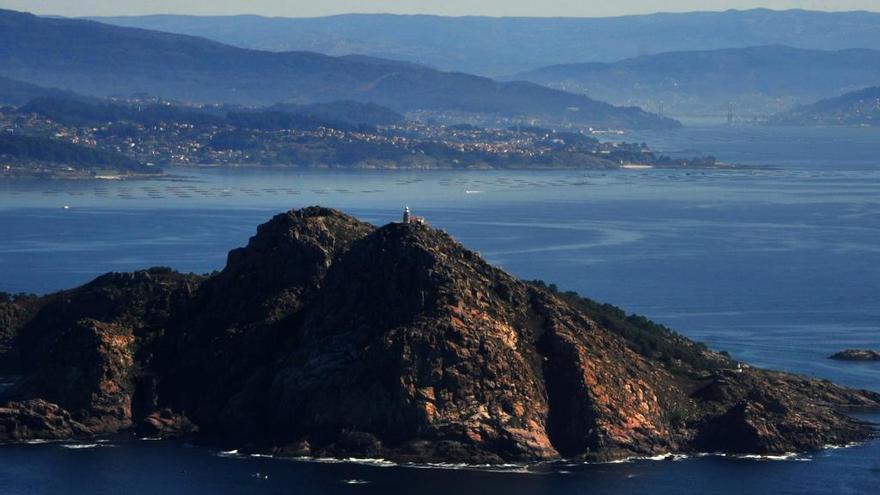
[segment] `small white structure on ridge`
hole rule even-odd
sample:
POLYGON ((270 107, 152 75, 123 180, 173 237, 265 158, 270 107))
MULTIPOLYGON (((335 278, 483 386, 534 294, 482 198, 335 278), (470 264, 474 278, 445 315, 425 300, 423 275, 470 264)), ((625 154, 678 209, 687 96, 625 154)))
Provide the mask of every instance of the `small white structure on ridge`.
POLYGON ((417 224, 422 225, 426 224, 425 218, 413 215, 412 214, 410 209, 407 205, 404 210, 403 216, 402 223, 407 224, 417 224))

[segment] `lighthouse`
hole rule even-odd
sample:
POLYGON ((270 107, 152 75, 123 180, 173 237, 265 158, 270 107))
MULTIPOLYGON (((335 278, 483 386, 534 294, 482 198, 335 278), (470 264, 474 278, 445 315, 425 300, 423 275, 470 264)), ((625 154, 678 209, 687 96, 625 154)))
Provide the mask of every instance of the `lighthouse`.
POLYGON ((407 206, 404 210, 402 221, 403 224, 409 224, 426 225, 426 221, 423 217, 412 215, 410 208, 407 206))

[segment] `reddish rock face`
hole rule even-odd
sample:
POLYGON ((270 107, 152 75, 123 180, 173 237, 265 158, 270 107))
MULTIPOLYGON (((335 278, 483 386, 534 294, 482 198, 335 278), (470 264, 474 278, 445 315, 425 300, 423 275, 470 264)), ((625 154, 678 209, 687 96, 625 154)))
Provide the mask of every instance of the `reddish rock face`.
POLYGON ((134 353, 135 338, 131 328, 84 318, 58 338, 49 349, 45 364, 35 373, 29 376, 24 386, 35 396, 61 404, 95 432, 113 432, 131 425, 132 376, 135 364, 134 353))
POLYGON ((69 413, 57 405, 41 400, 30 400, 19 402, 9 402, 0 408, 0 442, 9 442, 24 441, 34 439, 43 439, 56 440, 72 438, 92 434, 88 428, 72 419, 69 413))
POLYGON ((879 394, 849 390, 816 380, 750 369, 642 318, 625 315, 616 308, 520 281, 492 266, 442 232, 420 224, 390 224, 378 229, 333 210, 316 207, 282 214, 261 226, 246 248, 231 251, 226 269, 205 281, 168 272, 142 277, 108 276, 46 303, 20 332, 21 354, 43 357, 14 391, 16 399, 46 399, 59 404, 31 407, 20 401, 0 410, 6 441, 45 435, 83 435, 128 428, 132 421, 152 437, 199 433, 243 447, 286 455, 365 456, 414 461, 506 462, 573 458, 596 460, 694 450, 767 453, 808 449, 870 437, 871 427, 842 415, 840 407, 880 408, 879 394), (53 419, 35 430, 21 429, 22 418, 42 414, 53 419), (90 301, 90 305, 64 303, 69 298, 90 301))
POLYGON ((169 409, 162 409, 164 410, 154 412, 146 416, 140 423, 137 428, 137 434, 152 438, 171 438, 188 436, 198 432, 198 427, 195 425, 184 415, 175 413, 169 409))
POLYGON ((53 427, 30 430, 34 438, 43 438, 41 431, 53 438, 66 431, 68 437, 116 432, 131 427, 134 414, 133 403, 137 396, 137 380, 149 367, 153 357, 148 351, 164 333, 168 318, 190 294, 199 281, 198 277, 177 274, 167 269, 160 268, 131 274, 107 274, 80 288, 45 296, 37 305, 38 309, 25 324, 20 324, 12 341, 16 354, 21 356, 21 364, 15 371, 23 375, 22 379, 3 394, 18 401, 14 409, 29 417, 38 413, 29 404, 45 404, 39 409, 54 419, 46 424, 53 427))

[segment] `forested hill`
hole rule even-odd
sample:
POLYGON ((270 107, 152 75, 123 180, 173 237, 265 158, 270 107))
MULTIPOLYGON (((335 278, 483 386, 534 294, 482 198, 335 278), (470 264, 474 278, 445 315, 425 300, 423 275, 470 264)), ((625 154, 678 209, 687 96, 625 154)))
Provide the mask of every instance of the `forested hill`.
POLYGON ((880 85, 845 94, 838 97, 824 99, 816 103, 799 107, 787 112, 776 115, 771 119, 772 123, 788 125, 836 125, 859 126, 880 126, 880 85))
POLYGON ((21 105, 33 99, 41 97, 73 97, 72 93, 57 89, 44 87, 4 77, 0 77, 0 106, 5 105, 9 105, 16 106, 21 105))
POLYGON ((121 154, 41 136, 29 136, 7 133, 0 133, 0 172, 0 178, 16 176, 77 177, 94 175, 98 171, 121 175, 134 174, 157 174, 162 171, 158 168, 146 166, 121 154))

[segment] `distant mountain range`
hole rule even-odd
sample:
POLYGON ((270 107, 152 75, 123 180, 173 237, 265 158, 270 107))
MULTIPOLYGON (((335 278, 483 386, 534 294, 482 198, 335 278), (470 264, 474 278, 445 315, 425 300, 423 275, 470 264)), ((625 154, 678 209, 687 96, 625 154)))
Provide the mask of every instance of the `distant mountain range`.
POLYGON ((586 63, 551 66, 516 75, 511 78, 533 81, 564 90, 584 93, 617 104, 636 105, 658 111, 661 103, 667 113, 680 116, 691 114, 725 114, 731 101, 737 114, 771 114, 833 94, 838 94, 880 83, 880 50, 850 49, 835 51, 810 50, 779 46, 756 47, 698 51, 675 52, 639 57, 612 63, 586 63))
POLYGON ((261 106, 279 103, 305 104, 343 100, 371 102, 402 112, 460 113, 489 115, 512 119, 540 118, 549 121, 568 121, 604 127, 651 128, 677 126, 677 121, 658 117, 636 108, 620 108, 584 97, 526 82, 500 83, 486 78, 460 73, 445 72, 409 63, 358 56, 334 57, 308 52, 277 53, 237 48, 195 37, 113 26, 90 21, 40 17, 0 9, 0 76, 97 96, 143 93, 165 98, 197 102, 220 102, 261 106))
POLYGON ((420 63, 446 70, 455 70, 491 76, 511 74, 549 65, 586 62, 608 62, 663 52, 691 50, 697 47, 705 50, 778 44, 802 48, 832 50, 851 48, 880 48, 880 13, 846 12, 831 13, 799 10, 777 11, 759 10, 641 15, 609 18, 507 18, 374 15, 345 15, 316 18, 268 18, 255 16, 201 17, 166 15, 135 17, 99 18, 102 22, 199 36, 245 48, 279 51, 306 50, 339 56, 353 53, 420 63))
POLYGON ((772 123, 787 125, 817 125, 880 126, 880 86, 848 93, 838 97, 825 99, 815 103, 798 107, 790 111, 779 114, 770 119, 772 123))

